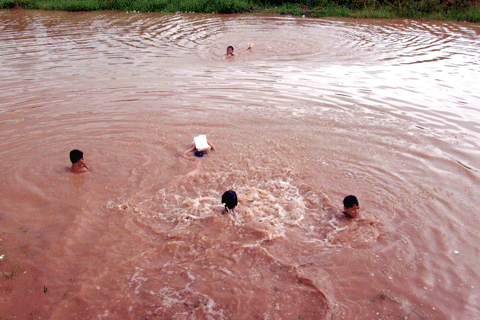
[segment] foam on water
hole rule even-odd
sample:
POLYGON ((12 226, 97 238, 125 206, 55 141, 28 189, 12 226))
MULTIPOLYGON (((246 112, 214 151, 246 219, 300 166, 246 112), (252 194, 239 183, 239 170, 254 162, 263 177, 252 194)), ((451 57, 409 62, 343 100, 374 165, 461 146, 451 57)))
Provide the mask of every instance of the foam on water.
POLYGON ((135 196, 109 206, 129 210, 130 214, 138 218, 142 223, 159 232, 165 232, 165 223, 176 229, 186 227, 195 221, 203 220, 213 217, 225 218, 237 227, 254 226, 266 231, 266 240, 272 240, 285 237, 287 229, 297 228, 301 230, 309 228, 310 218, 305 221, 307 217, 319 215, 320 202, 318 193, 313 192, 311 188, 301 182, 301 178, 289 168, 274 172, 266 168, 250 168, 246 170, 237 170, 232 172, 229 167, 223 168, 221 166, 214 171, 202 172, 192 179, 188 176, 177 176, 165 186, 151 195, 140 192, 135 196), (223 185, 229 185, 225 189, 230 188, 236 191, 239 199, 239 204, 233 213, 226 214, 220 199, 224 190, 219 188, 223 185))

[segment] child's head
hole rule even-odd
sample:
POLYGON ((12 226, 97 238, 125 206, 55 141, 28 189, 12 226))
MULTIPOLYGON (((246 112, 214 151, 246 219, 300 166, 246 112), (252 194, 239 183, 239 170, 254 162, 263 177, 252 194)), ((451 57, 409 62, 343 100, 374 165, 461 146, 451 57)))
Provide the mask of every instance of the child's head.
POLYGON ((75 149, 70 152, 70 159, 73 164, 77 163, 79 161, 83 158, 83 152, 79 150, 75 149))
POLYGON ((344 215, 348 218, 355 218, 359 213, 360 208, 359 205, 358 201, 356 197, 352 195, 348 195, 350 196, 345 197, 343 201, 344 207, 344 215))
POLYGON ((200 151, 198 150, 194 152, 194 154, 195 156, 200 158, 205 156, 205 151, 200 151))
POLYGON ((228 210, 226 211, 234 209, 237 206, 238 202, 237 196, 236 192, 232 190, 227 190, 222 196, 222 203, 225 204, 225 208, 228 210))
POLYGON ((233 55, 234 48, 232 47, 234 46, 228 46, 227 49, 227 55, 233 55))

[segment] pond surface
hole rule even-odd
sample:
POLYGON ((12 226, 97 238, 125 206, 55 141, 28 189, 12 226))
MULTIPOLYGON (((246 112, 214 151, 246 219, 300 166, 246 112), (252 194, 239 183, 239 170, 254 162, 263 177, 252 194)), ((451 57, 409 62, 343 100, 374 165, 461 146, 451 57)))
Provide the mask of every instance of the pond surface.
POLYGON ((476 319, 480 313, 479 224, 480 147, 480 25, 466 23, 295 18, 268 16, 86 12, 0 11, 0 270, 0 318, 39 319, 476 319), (198 134, 204 134, 217 149, 196 163, 180 157, 198 134), (66 171, 71 149, 81 149, 92 172, 75 175, 66 171), (355 194, 361 205, 360 217, 352 221, 343 218, 343 197, 355 194), (234 213, 223 214, 220 195, 230 188, 236 191, 241 202, 234 213), (235 46, 234 58, 224 57, 228 45, 235 46))

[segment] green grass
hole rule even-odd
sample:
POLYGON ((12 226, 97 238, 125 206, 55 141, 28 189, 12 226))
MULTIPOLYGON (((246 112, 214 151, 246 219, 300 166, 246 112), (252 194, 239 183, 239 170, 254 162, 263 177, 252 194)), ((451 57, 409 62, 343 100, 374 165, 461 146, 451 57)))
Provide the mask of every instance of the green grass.
POLYGON ((277 0, 0 0, 0 9, 31 9, 77 11, 111 10, 118 11, 165 12, 230 13, 255 13, 317 17, 334 17, 375 18, 385 19, 400 18, 480 22, 480 0, 296 0, 287 0, 283 1, 277 0))
POLYGON ((188 12, 243 13, 253 6, 253 1, 249 0, 182 0, 178 1, 172 0, 79 0, 0 0, 0 9, 17 9, 21 8, 26 9, 58 10, 73 11, 88 11, 103 10, 126 11, 157 12, 188 12))
POLYGON ((475 5, 470 7, 465 10, 459 11, 452 11, 447 14, 448 18, 447 20, 458 21, 466 21, 479 23, 480 21, 480 2, 475 5))

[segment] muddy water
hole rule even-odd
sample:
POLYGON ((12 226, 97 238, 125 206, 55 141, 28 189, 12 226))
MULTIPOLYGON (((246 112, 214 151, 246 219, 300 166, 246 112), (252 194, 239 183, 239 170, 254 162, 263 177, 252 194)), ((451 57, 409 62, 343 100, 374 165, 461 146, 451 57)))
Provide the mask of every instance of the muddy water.
POLYGON ((0 11, 0 270, 0 318, 39 319, 477 319, 480 312, 480 277, 478 265, 480 231, 478 194, 480 162, 479 25, 463 23, 320 19, 280 17, 123 13, 76 13, 25 11, 0 11), (178 156, 198 134, 205 134, 217 149, 202 160, 198 173, 194 163, 178 156), (65 172, 70 149, 81 148, 92 171, 81 176, 65 172), (342 198, 353 193, 360 200, 361 216, 352 222, 342 218, 342 198), (241 201, 234 215, 222 214, 221 195, 226 189, 235 189, 241 201), (225 59, 226 46, 234 45, 236 57, 225 59), (256 44, 251 51, 245 50, 251 41, 256 44))

